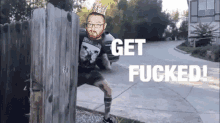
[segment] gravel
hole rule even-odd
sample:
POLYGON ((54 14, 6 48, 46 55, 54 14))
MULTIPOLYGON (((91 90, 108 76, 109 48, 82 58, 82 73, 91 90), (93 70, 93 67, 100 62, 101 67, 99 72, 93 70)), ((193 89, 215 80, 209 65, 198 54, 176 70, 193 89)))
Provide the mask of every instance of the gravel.
POLYGON ((76 123, 102 123, 102 121, 103 115, 93 112, 95 113, 93 113, 80 109, 76 109, 76 123))

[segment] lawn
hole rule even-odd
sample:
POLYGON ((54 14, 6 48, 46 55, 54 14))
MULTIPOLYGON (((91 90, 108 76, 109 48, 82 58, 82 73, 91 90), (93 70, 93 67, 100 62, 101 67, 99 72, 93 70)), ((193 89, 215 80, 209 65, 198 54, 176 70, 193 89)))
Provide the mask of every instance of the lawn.
POLYGON ((179 45, 179 46, 176 47, 179 49, 185 51, 188 53, 192 53, 194 49, 195 50, 196 49, 192 47, 188 47, 179 45))

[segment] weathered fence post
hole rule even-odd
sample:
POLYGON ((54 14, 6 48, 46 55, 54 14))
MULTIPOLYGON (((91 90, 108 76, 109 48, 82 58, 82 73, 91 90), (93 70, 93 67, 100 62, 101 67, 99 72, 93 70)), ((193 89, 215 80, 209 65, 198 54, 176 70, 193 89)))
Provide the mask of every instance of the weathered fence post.
POLYGON ((48 2, 46 10, 42 8, 34 10, 33 15, 31 22, 31 52, 32 56, 31 65, 31 106, 30 123, 75 123, 76 91, 77 78, 78 66, 78 60, 79 20, 78 16, 74 13, 70 13, 55 7, 48 2))

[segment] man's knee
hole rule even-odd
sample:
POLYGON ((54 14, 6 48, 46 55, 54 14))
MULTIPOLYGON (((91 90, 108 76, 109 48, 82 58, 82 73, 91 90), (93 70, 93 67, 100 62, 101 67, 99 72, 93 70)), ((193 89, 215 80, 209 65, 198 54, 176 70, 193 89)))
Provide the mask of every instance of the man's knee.
POLYGON ((101 81, 95 84, 108 96, 111 96, 112 94, 112 90, 108 84, 106 80, 102 80, 104 81, 101 81))
POLYGON ((109 98, 112 94, 112 90, 108 85, 107 92, 107 96, 109 96, 109 98))

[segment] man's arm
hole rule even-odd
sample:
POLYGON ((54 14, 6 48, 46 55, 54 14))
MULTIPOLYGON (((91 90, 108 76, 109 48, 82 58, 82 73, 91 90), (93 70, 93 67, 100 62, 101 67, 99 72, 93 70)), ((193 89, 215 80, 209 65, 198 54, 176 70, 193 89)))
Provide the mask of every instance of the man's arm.
POLYGON ((105 53, 103 54, 102 55, 102 60, 103 66, 106 66, 104 67, 108 70, 111 70, 111 67, 110 62, 106 53, 105 53))

